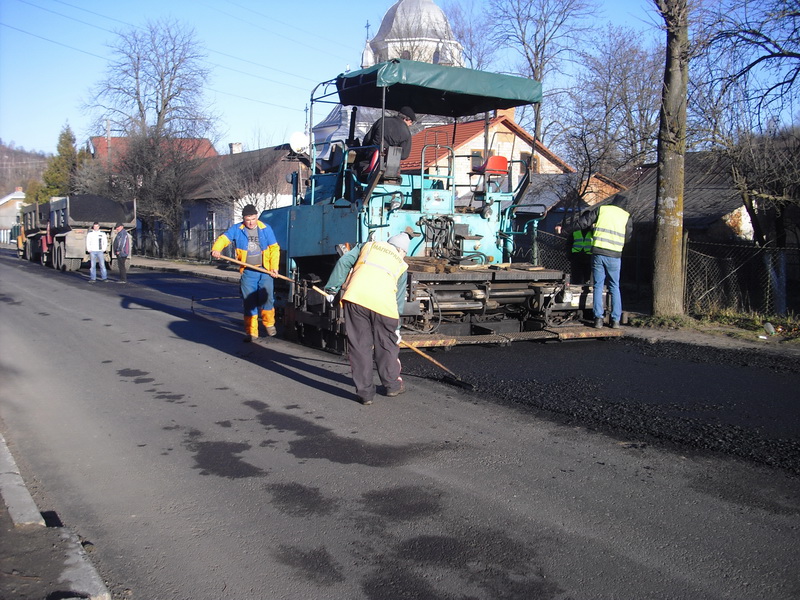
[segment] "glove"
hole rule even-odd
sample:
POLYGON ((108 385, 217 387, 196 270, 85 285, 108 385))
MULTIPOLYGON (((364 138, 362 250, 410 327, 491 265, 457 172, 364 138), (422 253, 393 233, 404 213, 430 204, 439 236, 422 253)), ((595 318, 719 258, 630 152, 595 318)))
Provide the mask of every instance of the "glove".
POLYGON ((326 297, 326 301, 327 299, 328 303, 332 304, 334 303, 335 295, 333 294, 328 294, 326 297))
POLYGON ((396 338, 396 341, 397 345, 400 345, 402 340, 401 333, 400 335, 400 330, 398 327, 395 332, 397 340, 396 338))

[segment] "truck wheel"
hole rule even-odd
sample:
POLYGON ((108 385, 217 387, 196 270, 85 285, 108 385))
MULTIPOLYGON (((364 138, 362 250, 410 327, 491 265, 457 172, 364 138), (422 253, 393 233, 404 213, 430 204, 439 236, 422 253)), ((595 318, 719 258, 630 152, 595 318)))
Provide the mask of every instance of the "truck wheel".
POLYGON ((81 266, 81 259, 77 258, 68 258, 64 260, 65 266, 66 271, 70 271, 70 272, 79 270, 81 266))
POLYGON ((64 257, 65 252, 65 248, 63 243, 57 243, 54 249, 53 260, 53 266, 56 270, 63 271, 65 270, 64 257))

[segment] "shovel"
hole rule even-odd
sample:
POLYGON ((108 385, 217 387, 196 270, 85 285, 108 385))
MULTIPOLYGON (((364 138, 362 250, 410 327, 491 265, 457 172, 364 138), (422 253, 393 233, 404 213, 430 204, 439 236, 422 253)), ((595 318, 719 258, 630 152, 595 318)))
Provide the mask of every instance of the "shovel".
MULTIPOLYGON (((225 256, 220 254, 220 259, 248 268, 261 272, 269 274, 269 271, 261 267, 243 262, 236 259, 225 256)), ((276 277, 287 281, 294 282, 294 280, 278 273, 276 277)))
POLYGON ((414 346, 411 345, 402 340, 400 342, 401 346, 412 350, 448 373, 451 377, 445 377, 445 380, 461 388, 469 390, 474 390, 474 386, 471 384, 462 380, 452 371, 435 359, 414 346))

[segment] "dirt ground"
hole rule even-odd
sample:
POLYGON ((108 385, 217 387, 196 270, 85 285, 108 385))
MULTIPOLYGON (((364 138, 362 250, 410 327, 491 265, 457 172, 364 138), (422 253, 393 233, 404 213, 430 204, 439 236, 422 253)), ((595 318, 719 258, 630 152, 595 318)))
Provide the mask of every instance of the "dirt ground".
POLYGON ((695 323, 690 326, 675 329, 629 326, 624 328, 625 335, 631 337, 637 337, 655 342, 660 341, 671 341, 719 348, 763 351, 767 353, 773 353, 788 357, 797 357, 800 361, 800 339, 797 335, 789 336, 778 333, 774 335, 769 335, 763 330, 756 332, 731 326, 695 323))

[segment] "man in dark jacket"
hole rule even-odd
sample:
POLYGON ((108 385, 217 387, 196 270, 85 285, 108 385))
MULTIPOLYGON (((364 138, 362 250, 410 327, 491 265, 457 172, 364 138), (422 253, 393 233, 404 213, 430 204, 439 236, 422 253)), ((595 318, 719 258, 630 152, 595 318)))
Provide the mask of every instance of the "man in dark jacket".
POLYGON ((114 228, 116 234, 112 243, 112 247, 117 265, 119 276, 119 283, 127 283, 127 273, 126 264, 131 251, 131 241, 130 236, 122 223, 117 223, 114 228))
MULTIPOLYGON (((410 107, 406 106, 401 108, 397 115, 379 118, 372 126, 363 140, 363 146, 378 146, 382 150, 387 147, 396 146, 401 148, 401 161, 409 156, 412 144, 410 126, 416 119, 416 114, 410 107)), ((357 164, 357 170, 361 177, 369 176, 371 162, 374 151, 369 149, 362 157, 357 164)))
POLYGON ((594 281, 593 300, 594 326, 602 329, 604 321, 603 286, 607 285, 611 298, 611 307, 610 324, 612 328, 619 328, 622 314, 622 304, 620 288, 621 256, 624 245, 629 241, 632 234, 632 222, 627 209, 627 199, 623 196, 618 194, 611 204, 603 205, 585 212, 578 219, 576 225, 578 229, 592 228, 592 273, 594 281))

